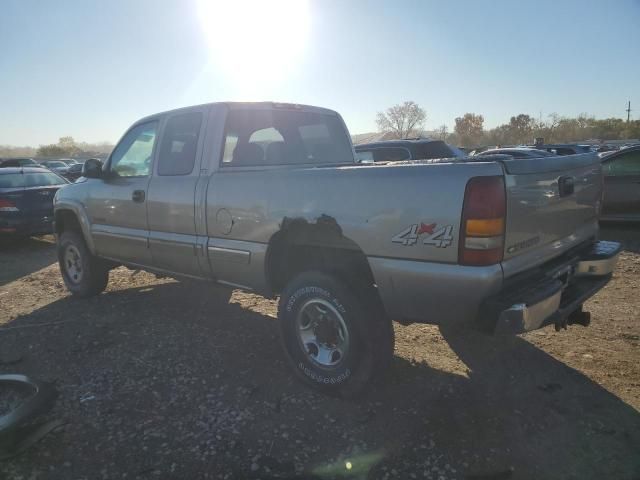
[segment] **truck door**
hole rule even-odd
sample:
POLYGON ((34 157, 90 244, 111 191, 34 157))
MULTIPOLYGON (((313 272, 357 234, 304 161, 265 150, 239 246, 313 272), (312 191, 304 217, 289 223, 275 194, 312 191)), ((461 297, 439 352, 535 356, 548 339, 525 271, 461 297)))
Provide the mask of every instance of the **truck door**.
POLYGON ((136 125, 129 130, 115 148, 108 161, 104 178, 93 183, 89 189, 86 208, 91 222, 91 231, 97 253, 101 256, 142 265, 151 265, 151 258, 148 246, 147 208, 146 197, 152 166, 158 121, 150 121, 136 125))
POLYGON ((206 107, 197 107, 178 112, 167 117, 159 143, 157 161, 149 187, 147 204, 149 228, 149 243, 154 267, 172 272, 199 277, 204 276, 200 269, 198 258, 199 252, 195 213, 195 198, 196 186, 199 178, 207 111, 206 107))

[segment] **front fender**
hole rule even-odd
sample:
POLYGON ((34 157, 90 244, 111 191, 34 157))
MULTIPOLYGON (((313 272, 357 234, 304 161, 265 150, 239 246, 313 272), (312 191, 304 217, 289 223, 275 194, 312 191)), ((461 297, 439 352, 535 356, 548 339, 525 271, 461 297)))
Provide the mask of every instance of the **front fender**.
POLYGON ((79 201, 67 198, 61 199, 56 195, 54 202, 54 219, 57 219, 60 213, 66 211, 71 212, 75 217, 80 225, 85 242, 92 255, 96 253, 94 243, 91 234, 91 225, 87 214, 82 203, 79 201))

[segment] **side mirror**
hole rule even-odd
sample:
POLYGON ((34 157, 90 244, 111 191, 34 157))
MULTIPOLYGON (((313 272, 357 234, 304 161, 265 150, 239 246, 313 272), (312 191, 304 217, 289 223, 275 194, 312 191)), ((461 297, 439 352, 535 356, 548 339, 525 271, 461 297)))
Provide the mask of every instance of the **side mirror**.
POLYGON ((91 158, 86 160, 82 168, 82 176, 88 178, 101 178, 103 175, 103 164, 101 160, 95 158, 91 158))

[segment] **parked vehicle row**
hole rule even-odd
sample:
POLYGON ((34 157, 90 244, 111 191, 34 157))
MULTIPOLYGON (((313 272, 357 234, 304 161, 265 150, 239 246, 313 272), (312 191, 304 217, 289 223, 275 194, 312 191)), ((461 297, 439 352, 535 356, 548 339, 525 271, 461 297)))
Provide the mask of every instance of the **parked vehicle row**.
POLYGON ((0 168, 15 167, 22 167, 45 168, 52 171, 57 174, 66 178, 71 181, 75 181, 80 176, 82 168, 82 163, 74 159, 39 160, 39 161, 29 158, 12 158, 10 159, 4 159, 0 160, 0 168))
POLYGON ((123 265, 167 275, 195 278, 279 298, 278 318, 286 355, 299 378, 327 393, 350 395, 360 390, 391 361, 394 345, 392 321, 434 323, 445 327, 466 326, 504 334, 521 333, 552 324, 559 328, 575 323, 589 324, 581 305, 609 281, 621 245, 597 240, 602 184, 600 160, 596 154, 518 158, 510 156, 465 157, 447 148, 447 159, 415 162, 410 146, 423 147, 424 140, 401 142, 410 157, 401 162, 376 161, 377 151, 371 146, 373 164, 357 163, 348 132, 340 115, 328 109, 297 105, 265 103, 215 103, 156 114, 136 122, 123 136, 104 165, 96 159, 86 161, 81 180, 58 190, 54 201, 58 259, 65 284, 73 296, 88 297, 104 291, 111 267, 123 265))

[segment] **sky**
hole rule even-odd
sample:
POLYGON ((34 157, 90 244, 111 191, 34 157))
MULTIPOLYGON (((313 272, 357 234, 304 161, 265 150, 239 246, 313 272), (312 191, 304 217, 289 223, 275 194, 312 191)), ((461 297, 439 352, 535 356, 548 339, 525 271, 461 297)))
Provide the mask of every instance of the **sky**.
POLYGON ((426 130, 446 124, 451 131, 456 117, 468 112, 484 114, 486 128, 497 126, 520 112, 543 118, 553 112, 572 117, 584 111, 597 117, 625 117, 626 102, 631 99, 634 118, 640 118, 640 0, 485 0, 412 0, 274 0, 268 3, 248 0, 59 0, 49 2, 34 0, 1 0, 0 5, 0 144, 34 146, 56 142, 59 137, 69 135, 82 142, 116 142, 128 126, 143 116, 178 107, 216 101, 269 100, 322 106, 340 111, 352 134, 376 131, 375 113, 406 100, 414 100, 427 111, 426 130))

